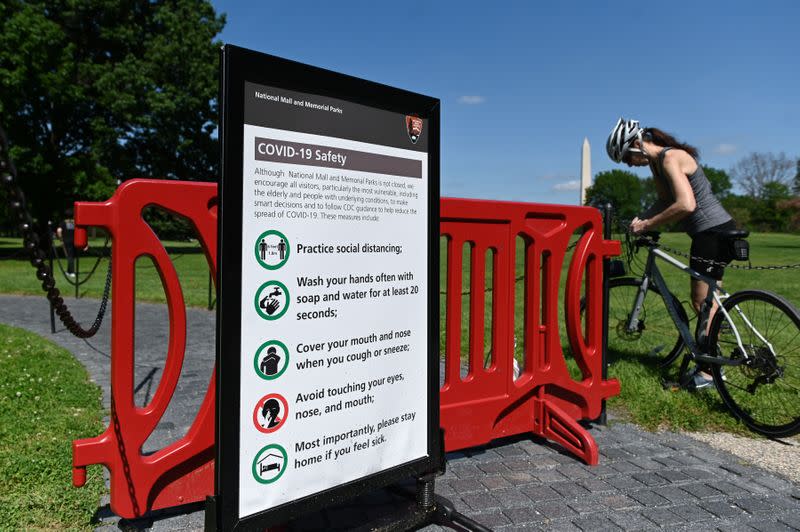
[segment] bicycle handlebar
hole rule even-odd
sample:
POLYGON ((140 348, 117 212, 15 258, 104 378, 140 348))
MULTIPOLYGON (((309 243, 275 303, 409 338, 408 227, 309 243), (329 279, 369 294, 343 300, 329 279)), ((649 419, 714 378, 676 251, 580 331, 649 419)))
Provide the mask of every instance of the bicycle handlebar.
POLYGON ((661 233, 658 231, 647 231, 635 235, 628 233, 631 236, 635 238, 635 245, 638 247, 654 247, 654 244, 657 244, 660 238, 661 233))

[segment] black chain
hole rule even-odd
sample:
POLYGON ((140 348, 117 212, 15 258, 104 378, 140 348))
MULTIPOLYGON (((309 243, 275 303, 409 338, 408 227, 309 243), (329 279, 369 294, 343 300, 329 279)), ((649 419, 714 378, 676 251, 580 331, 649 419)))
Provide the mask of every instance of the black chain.
POLYGON ((777 270, 800 269, 800 263, 781 265, 770 265, 762 266, 749 264, 746 266, 741 266, 724 262, 715 261, 707 258, 693 256, 687 253, 664 245, 646 235, 636 235, 630 232, 623 222, 619 222, 625 233, 633 236, 642 241, 648 246, 657 247, 665 251, 699 262, 719 267, 740 270, 763 270, 772 271, 777 270))
MULTIPOLYGON (((56 247, 51 238, 50 242, 51 252, 52 253, 65 281, 72 286, 81 286, 90 280, 96 271, 105 254, 101 252, 90 271, 83 280, 78 280, 72 281, 69 277, 61 262, 61 257, 58 255, 56 247)), ((107 247, 110 240, 107 236, 104 244, 103 249, 104 251, 107 247)))
POLYGON ((783 265, 754 266, 750 264, 743 266, 722 262, 712 260, 707 258, 697 257, 676 249, 661 244, 645 236, 640 238, 647 240, 649 245, 654 245, 668 252, 673 253, 688 259, 707 264, 724 268, 728 268, 740 270, 781 270, 796 269, 800 268, 800 263, 783 265))
POLYGON ((11 210, 16 215, 18 222, 18 228, 23 238, 23 246, 28 252, 32 266, 36 269, 36 276, 42 283, 42 289, 46 292, 46 296, 65 327, 74 335, 81 338, 88 338, 94 336, 99 329, 106 311, 111 285, 111 278, 112 272, 110 259, 104 292, 99 311, 90 329, 83 329, 72 315, 56 287, 55 279, 52 271, 47 264, 46 243, 43 244, 39 235, 33 229, 33 220, 28 211, 24 194, 17 182, 17 172, 9 154, 7 139, 5 132, 0 125, 0 177, 8 192, 11 210))
POLYGON ((115 406, 114 396, 112 392, 111 401, 111 410, 112 424, 117 442, 118 451, 122 461, 123 471, 126 481, 130 499, 132 503, 135 517, 141 516, 140 510, 138 503, 132 478, 130 465, 127 458, 123 437, 122 437, 120 425, 115 406))

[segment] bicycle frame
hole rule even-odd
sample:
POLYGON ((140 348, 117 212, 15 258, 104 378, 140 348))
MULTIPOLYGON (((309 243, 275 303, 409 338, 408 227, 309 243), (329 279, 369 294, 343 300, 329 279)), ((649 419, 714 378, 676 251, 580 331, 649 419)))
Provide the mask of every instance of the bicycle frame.
MULTIPOLYGON (((637 331, 643 302, 651 280, 658 289, 669 314, 678 329, 680 335, 689 349, 692 360, 720 365, 740 365, 748 358, 747 351, 743 346, 740 333, 727 311, 722 305, 722 301, 731 295, 723 290, 715 279, 705 276, 656 247, 648 247, 649 251, 642 280, 627 326, 628 333, 637 331), (709 290, 698 317, 697 335, 705 334, 712 305, 716 301, 718 311, 723 313, 734 334, 743 358, 733 360, 724 356, 710 355, 699 347, 696 339, 689 329, 688 325, 681 320, 675 303, 667 296, 670 292, 656 262, 657 257, 707 285, 709 290)), ((734 307, 744 322, 755 334, 758 338, 766 344, 774 355, 773 347, 752 324, 737 305, 734 307)))

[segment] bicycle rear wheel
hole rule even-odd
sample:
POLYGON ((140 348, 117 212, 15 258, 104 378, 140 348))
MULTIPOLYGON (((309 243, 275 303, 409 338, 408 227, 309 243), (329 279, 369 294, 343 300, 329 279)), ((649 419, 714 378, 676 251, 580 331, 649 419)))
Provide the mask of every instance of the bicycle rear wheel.
POLYGON ((800 432, 800 314, 793 305, 778 295, 765 291, 753 290, 736 292, 722 304, 731 319, 726 319, 722 312, 717 311, 710 327, 709 346, 716 346, 717 355, 743 362, 735 366, 713 365, 713 375, 716 386, 726 405, 750 429, 766 436, 776 438, 788 437, 800 432), (737 343, 734 329, 739 333, 744 351, 737 343))
MULTIPOLYGON (((651 284, 648 288, 639 318, 639 323, 635 331, 628 331, 627 327, 636 296, 642 283, 640 278, 616 278, 609 282, 609 318, 608 345, 610 357, 636 359, 653 362, 662 368, 675 361, 683 350, 685 344, 668 312, 657 287, 651 284)), ((678 299, 670 292, 668 295, 674 303, 683 322, 688 324, 688 318, 684 308, 678 299)))

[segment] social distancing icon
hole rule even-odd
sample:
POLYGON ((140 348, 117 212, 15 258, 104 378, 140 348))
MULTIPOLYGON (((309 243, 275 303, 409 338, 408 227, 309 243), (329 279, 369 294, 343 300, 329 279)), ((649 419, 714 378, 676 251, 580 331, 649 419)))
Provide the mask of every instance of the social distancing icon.
POLYGON ((287 400, 279 394, 273 393, 264 396, 256 403, 253 413, 253 422, 256 429, 263 433, 268 434, 276 431, 283 426, 288 416, 289 409, 287 400))
POLYGON ((254 301, 256 310, 261 317, 267 320, 275 320, 284 315, 288 308, 290 299, 288 290, 284 284, 278 281, 272 280, 262 284, 256 292, 254 301))
POLYGON ((256 481, 263 484, 268 484, 276 481, 282 476, 288 464, 288 456, 286 450, 281 446, 277 444, 271 444, 262 448, 255 457, 252 464, 252 474, 256 481))
POLYGON ((288 261, 290 253, 290 248, 289 241, 283 233, 275 230, 269 230, 260 234, 255 243, 255 257, 258 263, 263 267, 269 270, 275 270, 280 268, 288 261))

